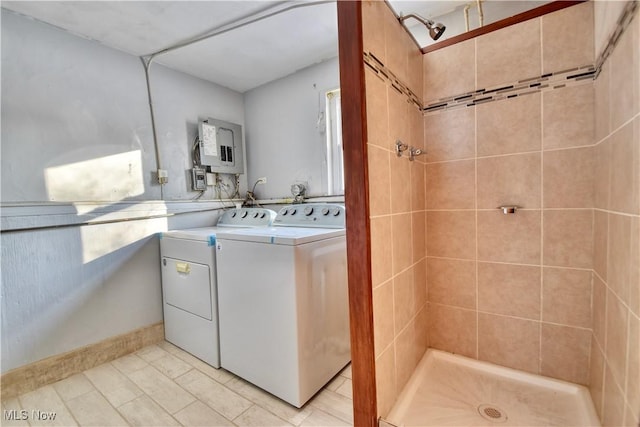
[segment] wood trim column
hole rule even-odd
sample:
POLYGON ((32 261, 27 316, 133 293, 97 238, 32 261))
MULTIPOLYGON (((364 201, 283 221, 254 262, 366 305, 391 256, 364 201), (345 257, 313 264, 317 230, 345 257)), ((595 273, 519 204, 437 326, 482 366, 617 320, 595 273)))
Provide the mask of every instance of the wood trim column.
POLYGON ((339 45, 340 80, 342 107, 342 130, 345 185, 346 223, 348 267, 353 393, 354 425, 360 427, 377 426, 377 416, 372 292, 368 178, 365 78, 364 73, 362 21, 362 3, 357 1, 337 1, 339 45))

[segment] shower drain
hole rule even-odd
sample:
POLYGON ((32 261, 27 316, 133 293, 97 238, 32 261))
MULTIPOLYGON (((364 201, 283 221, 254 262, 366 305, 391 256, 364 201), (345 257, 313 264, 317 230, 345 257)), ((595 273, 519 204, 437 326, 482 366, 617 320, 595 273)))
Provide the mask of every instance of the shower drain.
POLYGON ((493 405, 486 404, 482 404, 478 406, 478 413, 484 418, 488 420, 494 422, 499 423, 506 422, 507 418, 506 414, 499 408, 493 405))

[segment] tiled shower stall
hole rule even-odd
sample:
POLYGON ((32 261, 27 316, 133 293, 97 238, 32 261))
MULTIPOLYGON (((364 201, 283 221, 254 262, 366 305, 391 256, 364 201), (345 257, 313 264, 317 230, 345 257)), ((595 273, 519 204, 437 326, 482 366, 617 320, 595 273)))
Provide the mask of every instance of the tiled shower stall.
POLYGON ((640 18, 632 2, 587 2, 422 55, 384 2, 365 2, 363 6, 372 270, 378 416, 386 416, 428 347, 589 386, 598 414, 605 425, 637 425, 640 405, 640 96, 640 18), (427 151, 413 160, 395 155, 397 141, 427 151), (519 206, 514 214, 504 215, 497 206, 519 206))

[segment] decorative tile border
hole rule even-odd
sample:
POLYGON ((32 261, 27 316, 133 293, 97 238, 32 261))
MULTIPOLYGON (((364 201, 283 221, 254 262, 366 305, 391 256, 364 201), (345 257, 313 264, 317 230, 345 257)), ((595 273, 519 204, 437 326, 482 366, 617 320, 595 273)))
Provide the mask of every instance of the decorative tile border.
POLYGON ((388 68, 377 58, 371 52, 364 52, 364 63, 385 82, 399 93, 404 95, 409 103, 421 110, 423 104, 419 97, 405 84, 388 68))
POLYGON ((473 91, 437 100, 427 103, 422 111, 426 114, 444 110, 449 110, 462 107, 471 107, 477 105, 509 98, 512 98, 545 91, 583 84, 594 80, 595 68, 592 64, 585 66, 561 71, 553 73, 548 73, 538 77, 520 80, 511 84, 490 88, 473 91))
POLYGON ((480 104, 573 86, 589 83, 597 78, 606 60, 614 50, 621 36, 631 23, 639 7, 639 0, 631 0, 627 3, 605 48, 599 56, 595 64, 588 64, 580 67, 544 74, 540 76, 521 80, 513 83, 489 88, 481 89, 431 101, 425 104, 421 102, 420 98, 374 55, 370 52, 364 52, 364 63, 384 81, 390 86, 406 97, 408 102, 421 110, 426 115, 447 110, 466 107, 472 107, 480 104))

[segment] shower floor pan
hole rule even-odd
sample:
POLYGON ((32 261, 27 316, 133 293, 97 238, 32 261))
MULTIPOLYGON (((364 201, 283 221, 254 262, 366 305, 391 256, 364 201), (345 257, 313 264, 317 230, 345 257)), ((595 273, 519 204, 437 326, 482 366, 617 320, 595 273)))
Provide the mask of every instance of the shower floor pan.
POLYGON ((600 426, 589 392, 582 386, 503 367, 436 350, 429 349, 419 364, 388 417, 380 422, 380 426, 414 427, 441 426, 600 426))

